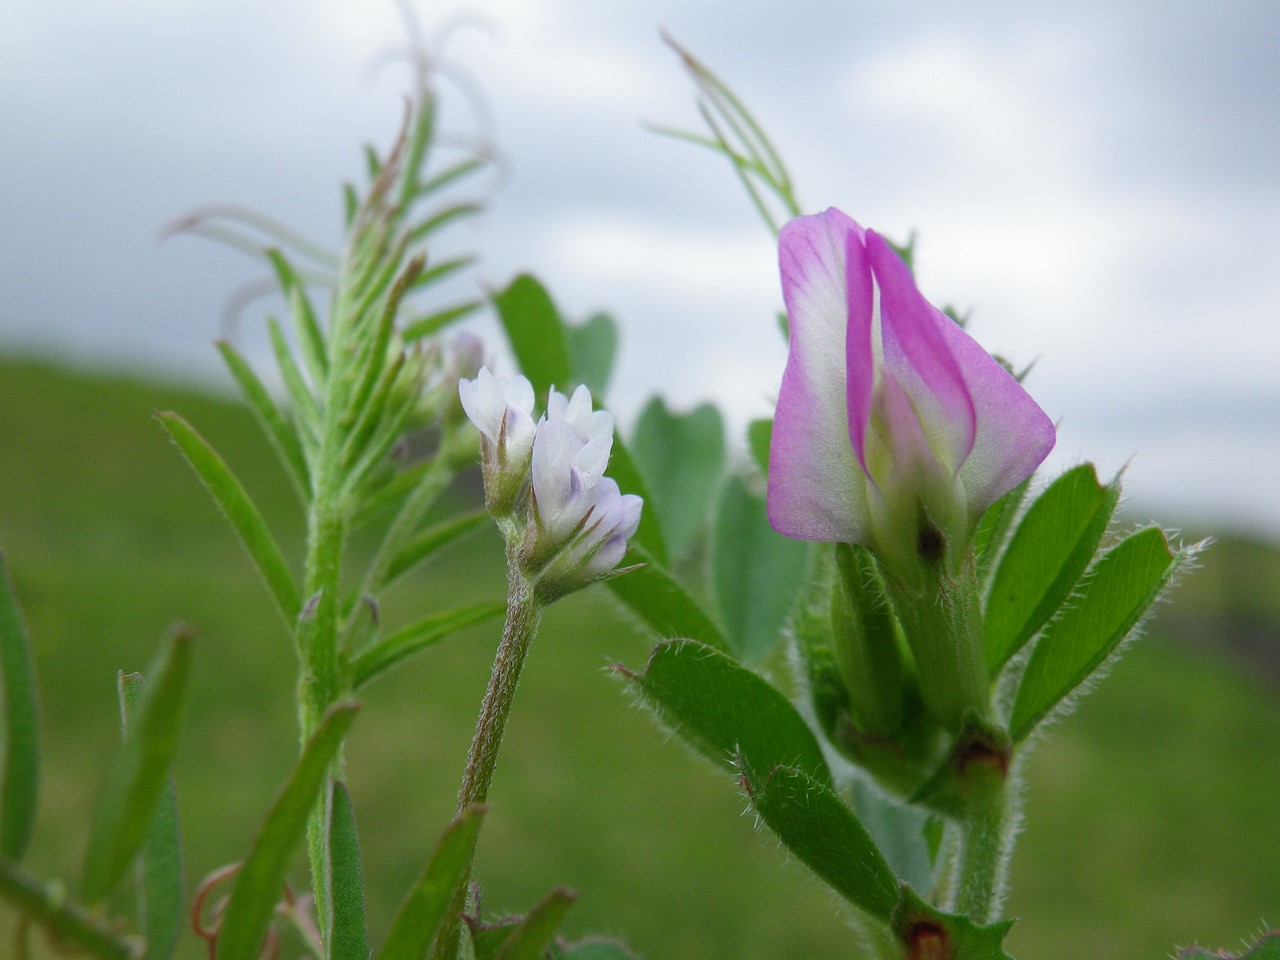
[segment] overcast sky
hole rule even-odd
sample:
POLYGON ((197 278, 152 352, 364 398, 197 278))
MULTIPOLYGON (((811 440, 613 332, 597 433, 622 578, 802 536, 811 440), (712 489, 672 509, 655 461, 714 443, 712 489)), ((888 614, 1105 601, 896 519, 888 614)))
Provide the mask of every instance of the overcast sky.
MULTIPOLYGON (((682 407, 713 397, 739 422, 767 413, 786 355, 771 318, 780 304, 773 245, 723 162, 644 130, 642 120, 696 127, 690 87, 657 34, 664 25, 735 86, 775 137, 809 211, 833 205, 898 240, 918 230, 918 279, 931 300, 973 310, 971 330, 990 350, 1037 364, 1027 386, 1061 427, 1056 466, 1093 458, 1107 474, 1127 464, 1130 499, 1162 522, 1221 522, 1280 535, 1280 3, 1224 2, 893 3, 809 0, 759 5, 692 0, 484 0, 461 7, 419 10, 429 34, 450 15, 469 15, 488 26, 454 33, 444 52, 484 93, 481 117, 451 97, 445 123, 494 138, 506 167, 486 218, 441 237, 446 252, 482 251, 478 281, 499 286, 520 270, 536 271, 571 318, 607 308, 623 324, 623 355, 611 397, 625 420, 654 389, 682 407)), ((161 225, 205 201, 234 201, 258 208, 329 244, 339 237, 339 181, 360 175, 359 144, 389 142, 410 80, 403 67, 375 65, 405 35, 393 3, 334 0, 112 0, 5 0, 0 22, 0 349, 66 353, 78 359, 221 382, 212 347, 228 296, 261 271, 245 257, 192 237, 156 242, 161 225)), ((252 313, 241 331, 250 350, 262 340, 252 313)))

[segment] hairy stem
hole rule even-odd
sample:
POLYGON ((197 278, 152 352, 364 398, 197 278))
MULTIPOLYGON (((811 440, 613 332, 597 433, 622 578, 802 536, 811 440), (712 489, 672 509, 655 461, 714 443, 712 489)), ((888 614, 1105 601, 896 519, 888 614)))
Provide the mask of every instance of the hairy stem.
POLYGON ((1010 850, 1006 850, 1006 832, 1007 791, 1003 790, 997 795, 971 809, 962 827, 960 870, 957 909, 979 923, 989 923, 1002 897, 1010 850))
MULTIPOLYGON (((532 585, 520 569, 515 553, 517 538, 508 537, 508 596, 506 620, 470 750, 459 794, 457 809, 459 814, 469 806, 486 800, 496 765, 504 731, 530 644, 537 631, 541 616, 541 607, 534 597, 532 585)), ((460 915, 465 906, 466 890, 470 879, 468 871, 463 880, 455 889, 448 914, 432 953, 433 957, 450 960, 457 956, 460 915)))

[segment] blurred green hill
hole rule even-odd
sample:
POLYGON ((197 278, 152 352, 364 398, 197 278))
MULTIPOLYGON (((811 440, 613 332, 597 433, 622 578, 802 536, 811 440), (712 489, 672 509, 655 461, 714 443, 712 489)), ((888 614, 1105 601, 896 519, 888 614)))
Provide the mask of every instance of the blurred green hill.
MULTIPOLYGON (((185 620, 199 633, 196 675, 175 776, 183 821, 188 890, 206 873, 240 857, 295 751, 292 650, 268 600, 222 518, 150 416, 158 409, 178 409, 227 456, 296 560, 301 555, 301 511, 246 412, 232 402, 177 388, 12 359, 0 362, 0 546, 9 558, 33 638, 42 702, 45 764, 32 867, 48 877, 78 878, 87 813, 118 733, 114 672, 143 669, 170 622, 185 620)), ((1010 952, 1021 958, 1161 959, 1176 942, 1229 946, 1280 917, 1280 557, 1276 546, 1223 534, 1100 691, 1088 697, 1030 761, 1029 814, 1014 868, 1010 952)), ((582 891, 567 928, 620 934, 650 958, 819 958, 851 956, 851 939, 833 899, 752 824, 732 783, 680 749, 629 703, 603 669, 610 662, 643 663, 648 646, 598 589, 552 607, 532 654, 491 798, 494 808, 481 843, 479 874, 492 909, 521 909, 559 882, 582 891)), ((352 792, 362 828, 374 942, 448 817, 498 632, 494 626, 451 639, 371 687, 349 749, 352 792)), ((391 605, 404 612, 501 597, 503 577, 497 539, 485 532, 403 584, 391 605)), ((12 912, 0 903, 0 942, 7 944, 12 912)), ((187 936, 179 956, 201 957, 200 943, 187 936)))

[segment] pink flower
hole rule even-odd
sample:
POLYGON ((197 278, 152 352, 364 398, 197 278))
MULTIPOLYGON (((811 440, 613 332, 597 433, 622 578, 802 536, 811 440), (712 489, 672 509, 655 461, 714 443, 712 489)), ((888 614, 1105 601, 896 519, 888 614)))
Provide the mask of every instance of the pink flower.
POLYGON ((997 498, 1029 476, 1054 446, 1054 425, 1019 383, 957 325, 922 297, 907 267, 883 239, 834 208, 790 222, 781 232, 779 255, 783 290, 790 326, 790 352, 778 399, 770 457, 768 511, 773 529, 791 538, 864 544, 891 562, 937 551, 939 556, 967 543, 977 519, 997 498))

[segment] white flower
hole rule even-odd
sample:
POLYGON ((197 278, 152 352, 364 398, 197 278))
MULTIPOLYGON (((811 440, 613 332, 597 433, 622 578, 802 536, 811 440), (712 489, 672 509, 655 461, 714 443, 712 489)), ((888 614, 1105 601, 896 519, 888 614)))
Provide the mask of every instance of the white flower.
POLYGON ((532 386, 525 377, 496 378, 482 365, 475 380, 460 379, 458 383, 459 398, 468 417, 481 432, 486 494, 489 509, 496 515, 505 515, 511 512, 527 478, 536 429, 532 416, 534 397, 532 386))

